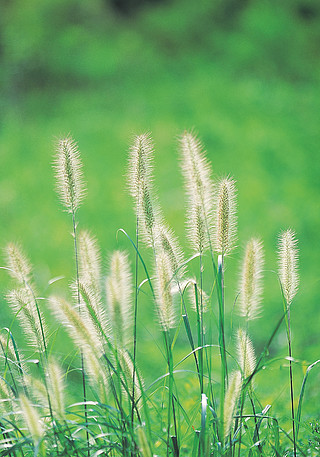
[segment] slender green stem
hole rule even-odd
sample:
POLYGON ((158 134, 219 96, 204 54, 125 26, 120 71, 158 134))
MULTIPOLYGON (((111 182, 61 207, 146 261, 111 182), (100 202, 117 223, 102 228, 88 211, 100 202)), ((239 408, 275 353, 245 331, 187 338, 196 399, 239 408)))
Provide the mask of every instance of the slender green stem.
POLYGON ((296 444, 295 421, 294 402, 294 394, 293 381, 292 360, 292 355, 291 336, 290 315, 290 307, 288 304, 288 309, 286 321, 287 321, 287 332, 288 344, 289 366, 290 388, 291 411, 292 421, 293 439, 294 453, 294 457, 296 457, 297 453, 296 444))
POLYGON ((219 341, 221 364, 221 374, 220 397, 220 437, 221 443, 224 438, 224 403, 226 387, 227 379, 227 368, 226 353, 225 342, 224 319, 224 258, 223 254, 218 257, 218 286, 220 298, 219 303, 219 341))
MULTIPOLYGON (((77 291, 78 307, 79 315, 81 311, 80 296, 79 271, 78 253, 77 240, 77 235, 75 215, 75 211, 73 209, 72 212, 73 233, 74 241, 75 259, 76 273, 77 291)), ((87 452, 88 457, 90 457, 89 435, 88 424, 87 400, 85 372, 84 363, 83 353, 81 351, 81 360, 82 382, 83 393, 84 405, 84 412, 86 427, 87 452)))

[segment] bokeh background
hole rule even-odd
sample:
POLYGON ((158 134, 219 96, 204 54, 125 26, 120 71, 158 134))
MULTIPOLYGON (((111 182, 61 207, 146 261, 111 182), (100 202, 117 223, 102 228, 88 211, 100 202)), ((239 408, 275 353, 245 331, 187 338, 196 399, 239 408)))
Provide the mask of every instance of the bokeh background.
MULTIPOLYGON (((301 286, 292 308, 293 352, 302 363, 295 366, 298 385, 303 375, 303 366, 319 358, 320 310, 320 161, 319 157, 320 131, 320 3, 316 0, 156 0, 0 0, 0 72, 1 94, 0 117, 0 247, 13 240, 21 243, 32 261, 40 294, 47 295, 56 287, 66 288, 74 273, 70 218, 64 213, 54 190, 52 166, 55 139, 70 132, 78 141, 83 160, 88 193, 79 213, 79 227, 89 229, 98 237, 104 260, 113 248, 131 248, 124 235, 115 236, 120 226, 134 235, 134 216, 126 182, 126 172, 128 149, 134 134, 151 131, 155 142, 155 184, 166 216, 190 256, 185 233, 185 200, 178 160, 177 139, 183 130, 193 128, 199 133, 212 163, 214 177, 230 174, 237 180, 239 212, 239 241, 237 249, 228 260, 226 276, 227 309, 230 316, 236 292, 240 258, 246 241, 253 235, 263 238, 266 252, 265 293, 263 319, 255 322, 251 330, 256 349, 261 350, 283 309, 275 269, 278 232, 291 226, 299 237, 301 286), (48 281, 57 275, 66 277, 54 286, 48 286, 48 281)), ((0 270, 1 304, 1 325, 10 326, 13 319, 3 298, 10 284, 6 272, 0 270)), ((144 373, 148 380, 159 369, 152 349, 142 346, 144 373)), ((307 410, 317 414, 317 386, 319 375, 314 373, 311 380, 307 410)), ((143 313, 140 332, 147 341, 155 316, 147 303, 149 308, 143 313)), ((285 354, 285 331, 283 327, 271 349, 285 354)), ((276 386, 278 381, 275 371, 269 385, 276 386)))

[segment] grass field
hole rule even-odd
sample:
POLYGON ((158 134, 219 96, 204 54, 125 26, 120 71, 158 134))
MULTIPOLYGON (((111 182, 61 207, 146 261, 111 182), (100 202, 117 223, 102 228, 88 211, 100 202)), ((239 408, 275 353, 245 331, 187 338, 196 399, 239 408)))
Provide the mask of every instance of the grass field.
MULTIPOLYGON (((121 227, 134 236, 134 215, 126 181, 128 149, 134 134, 150 131, 156 143, 155 182, 165 215, 189 255, 185 232, 185 200, 176 141, 184 129, 195 129, 205 145, 215 177, 231 174, 237 182, 239 214, 239 240, 237 249, 228 260, 226 274, 226 297, 227 315, 233 317, 233 327, 237 326, 237 318, 232 311, 237 290, 239 262, 246 241, 253 235, 263 238, 266 254, 263 320, 255 322, 250 331, 258 353, 282 311, 276 268, 277 237, 281 229, 293 228, 299 240, 301 285, 292 309, 293 354, 300 362, 295 367, 297 386, 301 383, 304 366, 319 358, 319 338, 320 204, 319 115, 320 111, 319 66, 315 61, 316 51, 310 43, 319 36, 318 23, 308 26, 281 10, 276 14, 263 2, 264 7, 253 6, 240 15, 234 28, 218 29, 216 33, 190 36, 194 21, 205 18, 205 8, 192 20, 193 9, 189 1, 189 15, 180 23, 182 4, 178 1, 174 9, 165 6, 147 9, 130 22, 118 22, 119 32, 114 28, 107 44, 94 41, 73 57, 75 70, 84 77, 72 84, 66 52, 61 67, 61 79, 38 88, 36 84, 16 97, 8 90, 3 97, 0 134, 1 166, 0 178, 1 246, 12 240, 21 243, 32 260, 39 291, 45 295, 53 289, 66 288, 74 273, 70 218, 63 212, 54 190, 52 159, 56 138, 70 132, 78 142, 83 161, 88 193, 79 213, 79 226, 90 230, 98 237, 104 258, 117 246, 130 249, 129 242, 116 232, 121 227), (47 282, 56 275, 66 277, 48 290, 47 282)), ((141 346, 141 367, 146 379, 150 382, 158 365, 151 346, 141 346)), ((305 412, 315 417, 318 412, 316 386, 319 382, 319 373, 310 375, 305 412)), ((4 299, 9 283, 6 272, 0 274, 2 326, 10 326, 12 318, 4 299)), ((143 316, 139 332, 148 342, 157 337, 148 333, 149 322, 153 320, 153 311, 149 309, 143 316)), ((286 355, 285 326, 272 347, 272 354, 286 355)), ((276 389, 265 384, 266 401, 272 402, 276 389)), ((274 386, 283 375, 274 369, 269 372, 274 386)), ((232 345, 232 329, 227 327, 228 341, 232 345)), ((179 350, 183 355, 185 341, 178 341, 179 350)), ((64 339, 55 343, 63 351, 64 339)), ((209 21, 202 26, 209 31, 209 21)))

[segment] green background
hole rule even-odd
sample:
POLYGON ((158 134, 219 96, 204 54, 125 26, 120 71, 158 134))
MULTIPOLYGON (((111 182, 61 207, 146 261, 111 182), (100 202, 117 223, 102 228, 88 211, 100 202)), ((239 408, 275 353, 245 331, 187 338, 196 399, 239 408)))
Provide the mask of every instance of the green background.
MULTIPOLYGON (((165 216, 184 246, 187 257, 191 254, 185 235, 185 198, 179 165, 178 138, 184 129, 194 128, 205 145, 215 178, 231 174, 237 182, 239 215, 239 245, 227 261, 226 278, 227 313, 235 328, 239 323, 232 309, 237 290, 240 259, 246 242, 252 235, 263 238, 266 254, 263 317, 251 325, 251 333, 257 352, 261 351, 283 309, 277 277, 277 238, 280 231, 289 227, 296 231, 300 250, 300 289, 292 307, 293 351, 295 357, 307 364, 319 358, 320 173, 319 140, 320 88, 319 84, 320 6, 316 0, 202 1, 177 0, 150 4, 134 4, 122 13, 106 1, 16 0, 1 2, 0 27, 1 98, 0 127, 0 242, 2 248, 10 241, 19 241, 31 259, 39 294, 45 296, 57 291, 64 293, 74 274, 70 216, 63 212, 54 189, 52 162, 57 138, 70 132, 79 143, 88 191, 78 215, 79 228, 87 228, 99 238, 106 272, 110 252, 117 247, 131 249, 123 235, 116 236, 118 228, 123 228, 133 236, 135 219, 126 181, 128 150, 134 134, 150 131, 155 141, 155 183, 165 216), (47 287, 48 280, 57 276, 66 277, 53 286, 47 287)), ((140 347, 140 357, 144 375, 149 381, 162 372, 160 358, 154 356, 153 337, 157 341, 158 329, 151 302, 143 298, 139 334, 144 342, 140 347)), ((10 285, 6 272, 2 271, 0 277, 2 326, 10 326, 12 316, 5 302, 5 295, 10 285)), ((282 371, 270 369, 265 387, 272 402, 280 378, 287 380, 285 367, 282 371)), ((313 373, 305 411, 316 414, 318 373, 313 373)), ((272 347, 272 354, 286 354, 286 335, 283 326, 272 347)), ((65 339, 61 331, 56 342, 59 351, 64 351, 65 339)), ((184 355, 186 342, 183 334, 178 343, 179 352, 184 355)), ((303 373, 300 363, 295 368, 298 387, 303 373)), ((233 329, 227 324, 229 346, 233 347, 233 329)), ((14 331, 21 342, 21 337, 15 323, 14 331)))

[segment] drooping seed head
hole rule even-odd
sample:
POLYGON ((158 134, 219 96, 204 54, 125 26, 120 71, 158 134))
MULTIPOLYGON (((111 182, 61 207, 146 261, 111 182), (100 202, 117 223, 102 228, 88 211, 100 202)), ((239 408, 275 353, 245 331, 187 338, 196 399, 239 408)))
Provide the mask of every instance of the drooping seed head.
POLYGON ((223 255, 229 254, 234 246, 236 238, 236 198, 235 181, 231 178, 227 177, 220 180, 217 184, 216 206, 215 215, 215 248, 217 252, 223 255))
POLYGON ((59 140, 54 163, 55 174, 57 183, 57 191, 64 206, 69 213, 75 213, 79 207, 85 192, 80 154, 76 143, 71 136, 66 136, 68 137, 59 140))
POLYGON ((54 411, 59 419, 65 419, 65 402, 64 393, 65 389, 64 380, 63 374, 60 366, 55 360, 51 359, 49 362, 47 371, 48 377, 48 385, 50 394, 51 404, 54 411))
POLYGON ((240 371, 236 371, 230 375, 229 384, 226 393, 224 403, 224 439, 230 434, 233 420, 234 412, 240 395, 242 382, 242 377, 240 371))
POLYGON ((163 222, 158 224, 157 225, 155 231, 155 249, 156 253, 163 251, 167 257, 170 264, 170 268, 173 273, 173 278, 176 283, 182 280, 185 273, 186 268, 184 264, 183 252, 175 235, 173 231, 163 222))
POLYGON ((31 436, 35 444, 43 437, 44 431, 43 424, 35 407, 31 403, 26 396, 22 394, 20 397, 20 403, 24 419, 29 430, 31 436))
POLYGON ((187 223, 189 239, 194 250, 198 252, 204 251, 211 243, 211 232, 213 225, 213 184, 211 178, 211 170, 202 145, 199 139, 193 133, 185 131, 180 140, 181 160, 181 165, 185 183, 188 199, 188 219, 187 223))
POLYGON ((87 349, 94 351, 99 356, 103 354, 103 349, 100 336, 97 331, 87 313, 86 310, 81 310, 81 313, 67 302, 67 301, 60 297, 50 297, 49 302, 51 309, 58 320, 63 324, 73 340, 76 346, 83 352, 87 349))
POLYGON ((244 379, 248 378, 254 372, 256 365, 256 360, 252 343, 248 335, 245 331, 240 328, 237 333, 237 344, 238 360, 241 371, 244 379))
POLYGON ((278 258, 279 256, 279 275, 283 292, 288 307, 291 303, 298 290, 299 281, 298 268, 298 253, 296 236, 294 231, 289 229, 289 230, 282 232, 279 237, 278 258))
POLYGON ((11 413, 13 409, 14 402, 14 398, 13 394, 5 380, 4 381, 1 377, 0 380, 0 416, 2 416, 4 412, 5 413, 11 413))
POLYGON ((110 312, 112 329, 114 337, 118 344, 122 346, 129 342, 131 337, 132 317, 132 277, 130 269, 130 265, 128 255, 124 252, 120 251, 116 251, 112 254, 111 261, 110 272, 106 281, 106 290, 108 305, 110 312))
POLYGON ((22 284, 30 280, 31 272, 31 266, 28 259, 23 252, 20 246, 14 243, 9 243, 6 247, 5 251, 7 259, 7 263, 8 271, 11 276, 16 279, 22 284))
POLYGON ((260 306, 262 298, 262 274, 264 262, 264 257, 262 244, 259 239, 252 238, 247 244, 244 258, 240 275, 240 293, 239 298, 240 310, 240 314, 249 320, 259 317, 260 313, 260 306))
POLYGON ((23 287, 19 289, 10 291, 7 296, 7 299, 10 306, 20 322, 20 325, 23 331, 26 335, 31 345, 41 352, 44 350, 44 345, 42 331, 46 340, 47 336, 47 328, 45 320, 41 310, 37 311, 35 299, 29 288, 23 287), (39 319, 39 314, 42 323, 42 329, 39 319))

